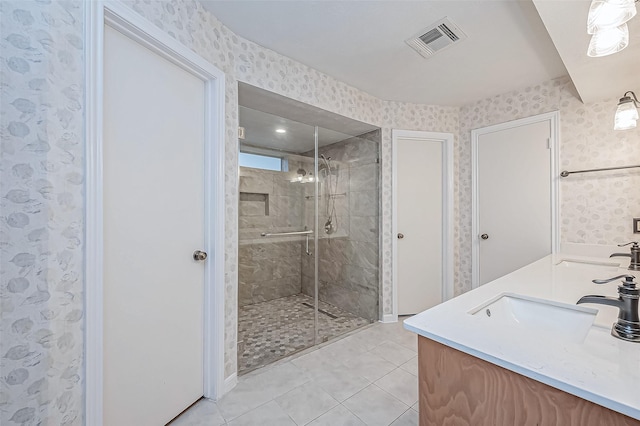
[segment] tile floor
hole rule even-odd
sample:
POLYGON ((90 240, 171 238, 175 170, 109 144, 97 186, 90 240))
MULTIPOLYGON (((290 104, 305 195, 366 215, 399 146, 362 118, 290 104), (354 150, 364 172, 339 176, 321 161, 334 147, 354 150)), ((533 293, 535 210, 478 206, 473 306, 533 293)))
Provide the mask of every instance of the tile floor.
MULTIPOLYGON (((298 294, 273 300, 240 307, 238 315, 238 340, 240 344, 240 349, 238 357, 238 370, 241 374, 266 365, 313 345, 314 321, 314 299, 304 294, 298 294)), ((321 342, 359 328, 370 323, 370 321, 352 314, 330 304, 320 301, 318 319, 318 335, 321 342)))
POLYGON ((217 426, 294 426, 299 425, 322 426, 405 426, 418 425, 417 336, 402 328, 402 322, 390 324, 376 323, 320 348, 308 350, 242 376, 234 389, 218 401, 201 400, 172 422, 170 426, 194 426, 198 425, 217 426))

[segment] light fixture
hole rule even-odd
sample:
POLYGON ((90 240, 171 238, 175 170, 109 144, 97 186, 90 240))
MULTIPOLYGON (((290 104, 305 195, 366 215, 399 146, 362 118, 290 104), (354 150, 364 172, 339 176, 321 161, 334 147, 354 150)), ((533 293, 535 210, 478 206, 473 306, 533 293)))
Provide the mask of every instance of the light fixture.
POLYGON ((587 54, 591 57, 601 57, 616 53, 624 49, 629 44, 629 35, 627 23, 625 23, 620 26, 607 29, 600 30, 593 35, 590 41, 587 54))
POLYGON ((587 33, 592 35, 587 54, 591 57, 597 57, 606 56, 620 51, 627 47, 629 43, 629 31, 626 22, 633 18, 637 13, 636 5, 634 4, 639 0, 592 0, 587 21, 587 33))
POLYGON ((274 131, 277 133, 282 134, 286 133, 286 129, 282 128, 278 128, 274 131))
POLYGON ((635 4, 635 0, 593 0, 590 7, 587 24, 587 33, 594 34, 600 31, 615 28, 625 23, 635 16, 637 12, 635 4))
POLYGON ((634 92, 628 90, 619 101, 615 115, 614 124, 614 130, 624 130, 631 129, 636 127, 639 116, 637 108, 640 107, 640 103, 637 98, 634 92))

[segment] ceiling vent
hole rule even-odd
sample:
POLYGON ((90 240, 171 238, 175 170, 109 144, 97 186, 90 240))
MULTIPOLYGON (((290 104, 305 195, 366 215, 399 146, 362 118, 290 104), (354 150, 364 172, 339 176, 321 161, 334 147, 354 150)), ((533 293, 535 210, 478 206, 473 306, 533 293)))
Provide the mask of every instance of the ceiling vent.
POLYGON ((467 38, 460 28, 454 24, 446 17, 445 17, 421 31, 409 39, 405 40, 406 43, 424 57, 428 58, 440 51, 467 38))

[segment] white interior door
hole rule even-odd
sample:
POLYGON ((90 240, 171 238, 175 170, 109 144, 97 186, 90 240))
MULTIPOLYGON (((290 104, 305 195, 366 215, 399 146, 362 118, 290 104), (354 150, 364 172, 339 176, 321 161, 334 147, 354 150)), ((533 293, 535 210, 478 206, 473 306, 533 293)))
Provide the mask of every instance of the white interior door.
POLYGON ((204 189, 204 82, 198 78, 110 27, 105 26, 104 79, 104 425, 164 425, 203 395, 203 263, 192 259, 193 250, 204 248, 204 189))
POLYGON ((425 138, 407 137, 395 137, 394 142, 395 158, 394 162, 396 179, 395 188, 396 218, 396 259, 397 301, 398 315, 415 314, 442 302, 443 296, 443 141, 425 138))
POLYGON ((485 284, 552 253, 551 167, 552 153, 550 148, 551 120, 544 120, 479 135, 477 141, 477 204, 478 223, 476 239, 479 252, 479 284, 485 284))

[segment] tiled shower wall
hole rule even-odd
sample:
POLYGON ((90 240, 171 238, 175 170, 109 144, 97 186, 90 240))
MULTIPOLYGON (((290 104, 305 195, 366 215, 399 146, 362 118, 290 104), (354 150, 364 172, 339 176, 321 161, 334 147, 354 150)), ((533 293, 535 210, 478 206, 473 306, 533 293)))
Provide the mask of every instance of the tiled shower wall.
MULTIPOLYGON (((375 131, 360 137, 350 138, 340 142, 320 148, 319 153, 331 158, 333 171, 332 179, 338 179, 337 187, 333 188, 337 218, 337 228, 334 234, 325 234, 323 226, 326 220, 327 191, 326 174, 320 174, 322 181, 319 208, 318 285, 319 299, 366 319, 375 320, 379 319, 379 206, 380 202, 379 189, 379 166, 378 162, 381 131, 375 131)), ((311 296, 314 294, 314 272, 312 258, 303 263, 303 292, 311 296)), ((313 205, 309 202, 306 206, 307 216, 313 215, 313 205)))
MULTIPOLYGON (((80 0, 50 1, 0 1, 0 134, 2 138, 0 193, 0 307, 2 311, 0 353, 0 424, 83 424, 83 287, 90 284, 83 279, 83 224, 84 140, 82 135, 84 104, 84 2, 80 0)), ((236 36, 194 0, 126 0, 133 10, 226 72, 225 209, 225 377, 236 371, 238 213, 237 124, 237 80, 243 81, 345 116, 381 127, 381 203, 382 209, 381 314, 391 314, 391 128, 447 132, 455 134, 456 295, 470 289, 470 263, 467 254, 470 243, 470 129, 559 108, 561 117, 561 168, 576 169, 634 163, 640 154, 640 129, 613 133, 611 121, 617 98, 583 105, 567 79, 558 79, 472 103, 462 108, 413 104, 381 100, 297 62, 236 36)), ((562 242, 611 243, 631 238, 629 218, 640 216, 637 171, 611 174, 593 174, 561 181, 562 242)))
POLYGON ((289 232, 303 229, 304 207, 304 184, 291 182, 298 165, 291 163, 292 172, 282 172, 240 167, 239 188, 240 192, 239 203, 238 302, 240 306, 271 300, 300 293, 301 289, 301 277, 303 241, 298 237, 262 237, 261 233, 289 232))

